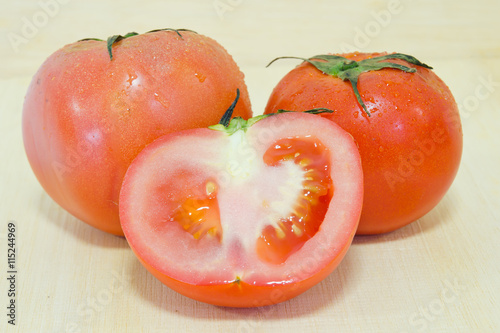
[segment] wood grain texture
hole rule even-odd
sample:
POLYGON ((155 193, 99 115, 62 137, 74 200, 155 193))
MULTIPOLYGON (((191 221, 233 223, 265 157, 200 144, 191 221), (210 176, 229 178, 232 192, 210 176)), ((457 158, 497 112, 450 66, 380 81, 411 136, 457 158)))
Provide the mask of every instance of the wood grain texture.
POLYGON ((378 332, 500 332, 500 153, 500 42, 498 37, 500 4, 497 0, 455 1, 400 0, 324 1, 207 0, 203 1, 130 1, 26 0, 3 2, 0 17, 0 136, 0 264, 0 332, 378 332), (295 65, 293 61, 277 63, 268 69, 264 68, 271 59, 283 55, 307 56, 327 52, 340 52, 351 46, 363 51, 397 51, 411 54, 434 67, 436 72, 450 87, 461 109, 464 135, 464 154, 459 174, 447 195, 433 211, 413 224, 387 235, 356 238, 344 261, 326 280, 299 297, 275 306, 253 309, 228 309, 202 304, 179 295, 162 285, 139 264, 124 239, 103 233, 77 220, 62 209, 45 194, 32 173, 24 153, 21 134, 21 114, 24 95, 31 78, 46 57, 64 44, 87 37, 102 37, 134 31, 142 32, 163 27, 189 28, 218 40, 233 56, 245 73, 255 114, 261 114, 271 90, 281 77, 295 65), (7 223, 12 220, 17 224, 18 273, 17 278, 17 326, 7 325, 6 235, 7 223), (231 9, 219 15, 213 5, 226 2, 231 9), (26 21, 39 24, 31 34, 22 31, 26 21), (25 39, 21 44, 12 43, 13 33, 25 39))

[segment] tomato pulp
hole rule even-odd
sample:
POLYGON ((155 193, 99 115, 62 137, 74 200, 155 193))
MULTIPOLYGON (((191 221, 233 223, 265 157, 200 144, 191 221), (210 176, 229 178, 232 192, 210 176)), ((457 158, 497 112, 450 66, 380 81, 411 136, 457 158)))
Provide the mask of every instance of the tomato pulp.
POLYGON ((162 282, 180 293, 197 300, 217 305, 241 307, 261 306, 281 302, 300 294, 325 278, 342 260, 353 238, 358 222, 362 204, 362 172, 358 150, 351 136, 333 123, 320 117, 303 113, 286 113, 248 122, 237 117, 227 126, 188 130, 163 136, 144 149, 132 163, 125 177, 120 197, 120 217, 127 241, 144 266, 162 282))

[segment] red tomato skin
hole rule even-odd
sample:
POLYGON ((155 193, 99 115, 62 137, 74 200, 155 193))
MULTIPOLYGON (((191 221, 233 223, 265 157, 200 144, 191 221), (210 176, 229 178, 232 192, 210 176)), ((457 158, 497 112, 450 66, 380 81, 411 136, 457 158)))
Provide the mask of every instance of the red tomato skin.
POLYGON ((185 31, 181 32, 182 38, 172 31, 160 31, 127 38, 113 46, 113 61, 109 56, 104 41, 82 41, 67 45, 50 56, 36 73, 27 92, 23 112, 23 136, 26 153, 32 169, 45 191, 61 206, 77 218, 99 229, 117 235, 123 235, 118 217, 118 200, 123 176, 134 157, 149 143, 158 137, 167 133, 189 128, 204 127, 217 123, 224 112, 234 99, 237 87, 242 93, 233 115, 248 119, 251 115, 250 102, 243 75, 234 61, 224 48, 215 41, 205 36, 185 31))
POLYGON ((204 285, 195 285, 187 283, 171 278, 143 260, 138 253, 134 251, 139 260, 146 269, 161 282, 170 288, 183 295, 198 301, 218 306, 244 308, 266 306, 283 302, 291 299, 303 293, 323 280, 334 271, 346 255, 354 236, 354 231, 348 239, 346 244, 335 258, 335 259, 312 276, 304 280, 284 283, 270 283, 266 285, 254 285, 243 282, 230 282, 226 284, 204 285))
MULTIPOLYGON (((371 114, 369 118, 357 102, 350 83, 322 73, 308 63, 301 64, 287 74, 274 89, 266 107, 265 114, 281 109, 298 111, 319 107, 334 109, 335 113, 322 115, 338 124, 352 135, 358 144, 364 172, 364 191, 363 208, 357 234, 378 234, 393 231, 422 217, 438 204, 451 185, 457 173, 462 155, 463 137, 458 108, 448 87, 432 70, 409 64, 401 60, 392 61, 417 69, 417 73, 408 73, 393 69, 384 69, 361 74, 357 84, 362 98, 371 114)), ((349 59, 360 60, 380 55, 376 54, 353 53, 341 55, 349 59)))

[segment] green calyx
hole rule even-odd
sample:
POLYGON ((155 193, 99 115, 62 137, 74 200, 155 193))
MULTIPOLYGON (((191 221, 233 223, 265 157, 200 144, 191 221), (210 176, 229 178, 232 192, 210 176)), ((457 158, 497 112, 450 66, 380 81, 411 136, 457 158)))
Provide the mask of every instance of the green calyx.
MULTIPOLYGON (((240 117, 236 117, 231 119, 234 109, 239 99, 240 93, 238 88, 236 92, 236 97, 229 108, 225 112, 221 119, 217 125, 213 125, 208 127, 210 129, 224 132, 230 135, 235 133, 240 130, 245 131, 259 121, 270 116, 282 113, 291 112, 297 112, 295 111, 283 110, 281 109, 274 113, 256 116, 246 120, 240 117)), ((314 114, 327 113, 331 113, 335 111, 329 109, 323 108, 310 109, 302 112, 314 114)))
POLYGON ((318 55, 310 58, 292 57, 279 57, 271 61, 267 66, 280 59, 299 59, 309 63, 325 74, 336 77, 344 81, 348 80, 352 87, 357 100, 368 116, 371 116, 362 99, 358 89, 358 80, 361 73, 388 68, 401 70, 405 72, 412 73, 416 72, 416 69, 396 63, 384 60, 395 59, 400 59, 414 65, 420 66, 426 68, 431 69, 433 68, 421 62, 413 56, 399 53, 390 54, 357 61, 351 60, 341 56, 335 55, 318 55))
MULTIPOLYGON (((112 47, 115 44, 124 39, 135 36, 139 35, 139 33, 135 32, 130 32, 124 35, 115 35, 108 37, 106 41, 107 45, 108 55, 109 53, 110 60, 113 60, 112 47)), ((157 29, 146 32, 147 33, 151 33, 161 31, 170 31, 174 32, 182 39, 184 38, 183 37, 180 32, 188 31, 191 32, 195 33, 197 32, 187 29, 179 29, 166 28, 162 29, 157 29)), ((78 41, 78 42, 85 41, 93 40, 96 41, 103 41, 102 39, 94 38, 86 38, 78 41)))
POLYGON ((235 99, 226 111, 222 117, 217 125, 209 126, 209 129, 225 132, 229 135, 231 135, 240 130, 246 131, 255 121, 249 124, 250 120, 258 117, 251 118, 247 121, 240 117, 236 117, 231 119, 235 107, 239 99, 240 95, 240 91, 238 88, 236 91, 236 95, 235 99))
POLYGON ((107 47, 108 53, 111 61, 113 58, 112 50, 112 46, 122 40, 130 37, 138 35, 138 33, 136 32, 130 32, 126 34, 122 36, 123 35, 115 35, 108 37, 107 42, 107 47))

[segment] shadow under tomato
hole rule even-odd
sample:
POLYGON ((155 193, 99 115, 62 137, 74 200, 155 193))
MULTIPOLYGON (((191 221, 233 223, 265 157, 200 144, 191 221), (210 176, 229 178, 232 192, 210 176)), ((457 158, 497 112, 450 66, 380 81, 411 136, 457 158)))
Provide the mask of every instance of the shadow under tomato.
MULTIPOLYGON (((355 271, 352 266, 354 263, 348 252, 344 259, 333 273, 321 282, 304 293, 290 300, 277 304, 254 308, 242 308, 215 306, 197 301, 184 296, 165 286, 144 268, 138 260, 128 261, 125 269, 132 276, 130 286, 139 296, 163 310, 186 317, 224 320, 229 321, 237 321, 239 325, 249 325, 254 328, 267 320, 280 319, 288 319, 306 316, 319 311, 327 306, 335 308, 335 304, 343 303, 342 299, 349 295, 353 289, 352 280, 348 275, 355 271)), ((244 326, 241 331, 246 331, 244 326)))
POLYGON ((91 226, 76 218, 62 208, 47 194, 42 190, 40 190, 40 195, 38 211, 45 219, 59 228, 72 237, 82 242, 103 248, 123 248, 128 247, 128 245, 125 238, 107 233, 91 226))

